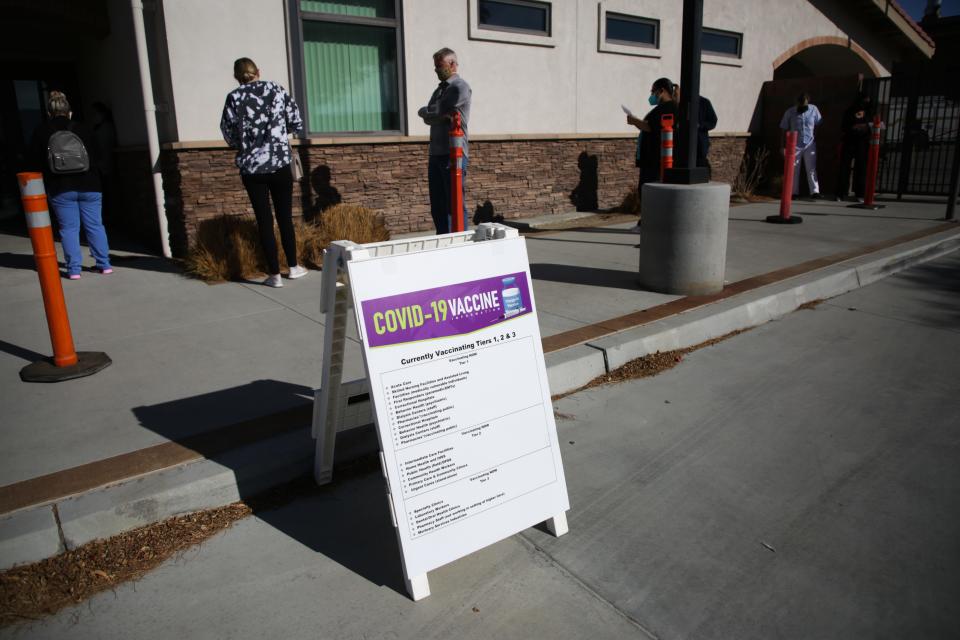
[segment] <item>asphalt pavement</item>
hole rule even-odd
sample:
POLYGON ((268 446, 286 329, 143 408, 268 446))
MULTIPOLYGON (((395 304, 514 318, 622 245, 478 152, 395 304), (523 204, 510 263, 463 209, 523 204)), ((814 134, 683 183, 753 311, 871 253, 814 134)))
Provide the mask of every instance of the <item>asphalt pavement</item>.
POLYGON ((432 597, 414 604, 403 592, 399 557, 379 471, 346 479, 276 510, 261 512, 144 577, 31 626, 0 630, 2 637, 190 638, 651 638, 944 638, 960 636, 960 393, 960 254, 954 253, 692 353, 675 368, 655 377, 590 389, 557 401, 558 425, 571 501, 569 534, 555 539, 536 527, 430 573, 432 597))

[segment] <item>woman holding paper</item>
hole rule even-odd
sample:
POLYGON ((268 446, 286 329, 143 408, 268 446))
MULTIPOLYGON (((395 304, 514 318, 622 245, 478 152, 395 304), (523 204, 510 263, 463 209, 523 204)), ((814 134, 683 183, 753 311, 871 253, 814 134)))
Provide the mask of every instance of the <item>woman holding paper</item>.
POLYGON ((654 108, 642 119, 638 118, 627 110, 627 123, 636 127, 640 132, 636 161, 636 165, 639 169, 638 198, 642 197, 642 186, 647 182, 657 181, 659 177, 661 116, 668 114, 676 116, 676 104, 673 100, 673 83, 667 78, 659 78, 652 85, 648 101, 654 108))

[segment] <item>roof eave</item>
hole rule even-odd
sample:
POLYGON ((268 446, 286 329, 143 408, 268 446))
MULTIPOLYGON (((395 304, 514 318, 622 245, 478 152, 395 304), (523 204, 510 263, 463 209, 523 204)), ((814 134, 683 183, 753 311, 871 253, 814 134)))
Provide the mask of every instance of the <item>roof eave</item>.
POLYGON ((928 59, 933 57, 935 47, 929 36, 923 37, 927 34, 921 34, 921 27, 911 20, 894 0, 873 0, 871 1, 911 44, 915 47, 916 51, 928 59))

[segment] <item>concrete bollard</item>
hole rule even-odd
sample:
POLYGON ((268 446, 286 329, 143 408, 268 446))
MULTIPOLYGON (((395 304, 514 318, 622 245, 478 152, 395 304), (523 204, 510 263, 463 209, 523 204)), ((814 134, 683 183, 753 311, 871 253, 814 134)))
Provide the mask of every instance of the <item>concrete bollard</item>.
POLYGON ((707 295, 723 290, 727 242, 730 189, 729 184, 712 182, 692 185, 650 183, 643 185, 642 200, 643 204, 639 264, 640 285, 647 290, 678 295, 707 295))

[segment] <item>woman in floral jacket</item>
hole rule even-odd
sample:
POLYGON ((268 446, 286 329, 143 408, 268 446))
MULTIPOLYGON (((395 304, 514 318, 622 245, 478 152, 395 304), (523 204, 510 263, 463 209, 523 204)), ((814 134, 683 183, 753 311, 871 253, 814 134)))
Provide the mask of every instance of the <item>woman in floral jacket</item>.
POLYGON ((297 263, 295 233, 292 220, 292 189, 293 177, 291 167, 292 155, 288 135, 302 131, 302 120, 296 103, 281 86, 273 82, 260 80, 260 71, 250 58, 240 58, 234 62, 234 76, 241 85, 227 95, 221 121, 221 130, 226 143, 237 151, 236 162, 256 216, 261 244, 265 253, 269 274, 262 284, 272 287, 282 287, 278 255, 273 229, 273 214, 270 202, 272 198, 283 249, 290 268, 288 278, 296 279, 307 275, 308 271, 297 263))

